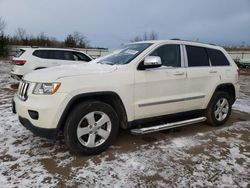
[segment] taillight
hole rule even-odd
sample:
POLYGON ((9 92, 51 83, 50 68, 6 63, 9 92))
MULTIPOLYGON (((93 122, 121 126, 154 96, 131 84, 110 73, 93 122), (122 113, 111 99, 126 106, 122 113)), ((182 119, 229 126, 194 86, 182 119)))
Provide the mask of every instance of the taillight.
POLYGON ((24 60, 13 60, 13 62, 12 60, 13 64, 18 65, 23 65, 28 61, 24 60))

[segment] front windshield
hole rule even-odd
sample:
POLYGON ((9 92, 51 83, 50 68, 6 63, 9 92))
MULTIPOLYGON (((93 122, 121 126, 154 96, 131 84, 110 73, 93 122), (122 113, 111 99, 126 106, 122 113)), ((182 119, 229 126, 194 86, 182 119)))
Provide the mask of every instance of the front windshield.
POLYGON ((121 65, 123 64, 127 64, 140 54, 143 51, 151 45, 151 43, 139 43, 135 44, 129 44, 125 46, 121 49, 117 51, 113 54, 109 55, 106 57, 97 62, 103 64, 108 64, 112 65, 117 64, 121 65))

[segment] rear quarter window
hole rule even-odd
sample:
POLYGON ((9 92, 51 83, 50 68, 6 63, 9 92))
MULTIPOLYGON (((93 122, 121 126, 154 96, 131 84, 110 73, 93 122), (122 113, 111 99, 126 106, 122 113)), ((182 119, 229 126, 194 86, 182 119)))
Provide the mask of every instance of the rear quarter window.
POLYGON ((84 61, 88 62, 92 60, 89 58, 89 57, 82 53, 78 52, 73 52, 74 60, 77 61, 84 61))
POLYGON ((228 60, 223 53, 219 50, 211 49, 207 49, 208 55, 210 59, 212 66, 226 66, 230 65, 229 61, 228 60))
POLYGON ((17 58, 20 57, 23 53, 24 55, 25 50, 21 49, 15 54, 14 58, 15 57, 17 58))
POLYGON ((206 49, 202 47, 190 46, 187 45, 186 47, 188 60, 188 66, 191 67, 208 66, 210 66, 209 63, 208 55, 207 54, 206 49))

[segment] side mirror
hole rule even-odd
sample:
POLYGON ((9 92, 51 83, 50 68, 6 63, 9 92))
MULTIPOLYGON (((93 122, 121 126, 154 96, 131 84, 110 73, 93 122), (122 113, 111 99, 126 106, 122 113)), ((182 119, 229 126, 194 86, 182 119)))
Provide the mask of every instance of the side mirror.
POLYGON ((144 69, 152 68, 156 68, 161 66, 162 65, 161 58, 158 56, 147 56, 144 60, 143 65, 144 69))

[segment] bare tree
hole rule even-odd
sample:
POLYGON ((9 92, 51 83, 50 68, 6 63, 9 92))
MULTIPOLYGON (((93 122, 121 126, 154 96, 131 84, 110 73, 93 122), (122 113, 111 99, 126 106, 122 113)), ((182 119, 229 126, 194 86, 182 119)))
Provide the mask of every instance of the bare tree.
POLYGON ((135 42, 145 40, 157 40, 158 38, 158 34, 154 31, 149 32, 151 33, 144 32, 143 36, 142 37, 138 36, 137 36, 130 40, 131 42, 135 42))
POLYGON ((65 40, 65 45, 68 47, 75 47, 84 48, 88 46, 89 42, 83 34, 79 32, 76 31, 71 34, 69 34, 65 40))
POLYGON ((134 38, 129 41, 131 42, 135 42, 142 41, 142 38, 139 36, 135 36, 134 38))
POLYGON ((28 39, 28 36, 26 30, 23 28, 17 28, 17 30, 15 32, 15 38, 17 38, 17 39, 22 41, 26 39, 27 37, 28 39))
POLYGON ((150 40, 157 40, 158 38, 158 34, 154 31, 150 31, 152 32, 148 34, 149 41, 150 40))
POLYGON ((6 22, 0 17, 0 57, 7 57, 8 55, 9 50, 8 49, 9 38, 10 37, 6 36, 5 37, 4 30, 6 26, 6 22))
POLYGON ((76 42, 74 38, 70 33, 66 38, 64 42, 66 47, 76 47, 76 42))
POLYGON ((4 30, 6 27, 6 23, 0 16, 0 34, 3 34, 4 30))
POLYGON ((143 36, 143 40, 146 40, 144 41, 149 40, 148 37, 148 36, 147 32, 144 32, 143 36))

